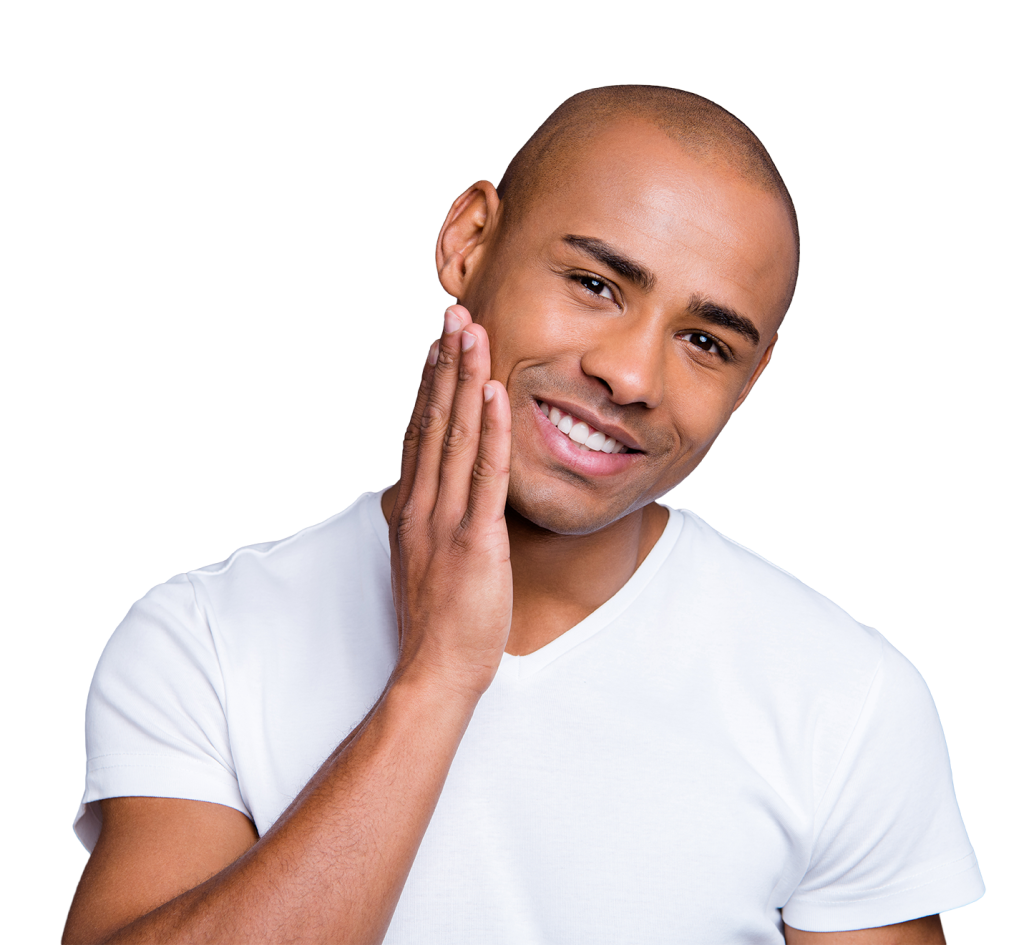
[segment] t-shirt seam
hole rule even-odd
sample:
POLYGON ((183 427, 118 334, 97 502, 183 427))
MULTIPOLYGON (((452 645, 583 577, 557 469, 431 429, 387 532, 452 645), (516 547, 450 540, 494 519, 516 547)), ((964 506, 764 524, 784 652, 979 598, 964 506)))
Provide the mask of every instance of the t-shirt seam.
MULTIPOLYGON (((880 639, 878 634, 875 630, 873 635, 880 648, 878 659, 864 692, 861 705, 833 769, 824 785, 820 796, 816 802, 812 814, 812 825, 816 822, 822 806, 849 750, 853 739, 864 716, 873 686, 885 660, 885 648, 880 639)), ((808 592, 842 610, 834 601, 817 591, 783 568, 704 522, 707 527, 711 529, 730 545, 750 555, 776 572, 795 582, 808 592)), ((820 832, 824 827, 824 822, 816 829, 812 829, 812 833, 808 859, 804 867, 804 876, 811 864, 820 836, 820 832)))
MULTIPOLYGON (((859 710, 850 729, 842 749, 839 753, 833 769, 823 787, 821 794, 814 807, 812 814, 812 824, 816 822, 823 804, 847 754, 850 750, 851 744, 865 714, 874 684, 880 672, 885 659, 885 649, 876 634, 875 640, 879 645, 879 656, 870 678, 867 683, 859 710)), ((809 867, 820 836, 820 832, 824 827, 824 820, 821 825, 812 831, 810 853, 804 875, 809 867)))
POLYGON ((363 493, 349 506, 320 522, 301 529, 293 534, 269 543, 270 547, 262 548, 257 548, 256 544, 245 546, 234 551, 228 558, 221 562, 194 569, 186 574, 187 578, 195 574, 218 576, 229 570, 240 556, 247 554, 260 557, 268 557, 278 550, 287 547, 293 542, 306 535, 314 532, 331 524, 338 518, 344 515, 367 496, 374 493, 363 493))
POLYGON ((207 757, 203 758, 166 752, 121 752, 106 754, 87 759, 86 770, 88 775, 115 769, 158 770, 162 771, 183 765, 194 766, 216 773, 219 779, 233 784, 237 792, 241 795, 241 789, 236 772, 215 759, 207 757), (103 759, 140 759, 135 761, 99 763, 103 759), (160 759, 160 763, 154 760, 145 761, 141 759, 160 759))
POLYGON ((369 517, 370 529, 380 543, 390 565, 391 555, 389 523, 383 513, 382 501, 384 490, 376 493, 365 493, 360 497, 360 501, 367 501, 361 512, 369 517))
POLYGON ((278 549, 286 546, 306 532, 318 528, 322 525, 327 524, 328 520, 302 530, 290 536, 271 543, 271 547, 259 549, 251 545, 243 547, 231 553, 229 557, 218 564, 193 569, 188 574, 196 573, 212 576, 219 576, 230 570, 238 559, 245 554, 257 557, 268 557, 278 549))
POLYGON ((182 757, 180 753, 165 752, 138 752, 124 751, 93 756, 86 761, 90 765, 105 758, 127 758, 142 757, 164 758, 172 760, 206 764, 226 770, 219 762, 209 761, 189 756, 182 757))
MULTIPOLYGON (((234 747, 231 735, 231 726, 228 708, 228 688, 218 645, 207 608, 200 604, 198 590, 190 574, 186 574, 193 596, 193 603, 201 617, 209 639, 215 660, 220 681, 220 690, 224 697, 217 699, 220 703, 224 722, 224 730, 227 747, 230 753, 229 766, 223 766, 230 776, 234 778, 240 794, 241 788, 234 756, 234 747)), ((206 601, 212 610, 212 602, 206 601)))
MULTIPOLYGON (((138 764, 123 763, 125 764, 106 764, 98 766, 86 766, 89 773, 119 768, 140 769, 158 769, 163 770, 172 765, 138 764)), ((214 763, 203 762, 197 759, 187 759, 188 761, 205 768, 222 773, 225 780, 230 781, 235 781, 234 777, 221 766, 214 763)), ((177 765, 185 763, 186 759, 168 757, 167 761, 177 765)))
MULTIPOLYGON (((933 873, 939 870, 944 870, 941 874, 924 882, 920 882, 912 886, 895 888, 888 892, 881 892, 876 895, 859 897, 855 899, 828 899, 795 894, 789 899, 790 903, 835 907, 873 902, 904 895, 944 882, 971 871, 976 868, 974 863, 975 855, 973 851, 956 859, 931 868, 928 872, 933 873), (954 866, 965 860, 973 861, 962 868, 947 872, 946 868, 954 866)), ((883 889, 896 885, 889 883, 883 889)))

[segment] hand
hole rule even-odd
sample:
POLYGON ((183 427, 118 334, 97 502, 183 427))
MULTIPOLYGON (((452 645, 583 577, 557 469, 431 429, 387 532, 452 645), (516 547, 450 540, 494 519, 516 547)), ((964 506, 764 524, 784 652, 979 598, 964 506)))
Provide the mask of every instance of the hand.
POLYGON ((431 348, 404 443, 401 478, 390 524, 392 583, 401 648, 395 676, 425 677, 478 697, 492 681, 508 639, 512 612, 512 576, 504 512, 508 485, 512 421, 504 385, 490 379, 489 341, 485 329, 474 324, 466 308, 454 304, 445 313, 445 333, 431 348))

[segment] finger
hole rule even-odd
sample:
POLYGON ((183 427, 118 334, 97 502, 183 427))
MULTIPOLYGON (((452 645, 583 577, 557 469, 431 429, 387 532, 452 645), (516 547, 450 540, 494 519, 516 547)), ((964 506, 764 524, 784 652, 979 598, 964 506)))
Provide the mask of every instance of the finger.
POLYGON ((408 497, 412 484, 417 455, 423 411, 427 402, 433 380, 434 368, 437 359, 438 341, 433 341, 424 365, 413 411, 404 436, 399 488, 396 505, 401 508, 408 497))
POLYGON ((429 392, 421 414, 416 463, 410 495, 413 501, 423 509, 432 509, 436 502, 441 457, 456 388, 461 358, 461 329, 471 321, 468 311, 463 306, 453 305, 446 310, 444 331, 439 342, 438 355, 429 392))
POLYGON ((483 403, 480 442, 477 457, 472 470, 472 482, 467 506, 466 521, 476 520, 485 523, 492 523, 504 517, 508 488, 511 451, 511 413, 507 392, 500 382, 490 379, 484 386, 481 395, 483 403))
POLYGON ((488 335, 481 325, 469 325, 461 333, 461 362, 447 430, 443 443, 439 474, 437 505, 442 515, 452 516, 456 523, 464 517, 471 485, 473 467, 479 451, 483 405, 483 388, 490 376, 490 360, 488 335))

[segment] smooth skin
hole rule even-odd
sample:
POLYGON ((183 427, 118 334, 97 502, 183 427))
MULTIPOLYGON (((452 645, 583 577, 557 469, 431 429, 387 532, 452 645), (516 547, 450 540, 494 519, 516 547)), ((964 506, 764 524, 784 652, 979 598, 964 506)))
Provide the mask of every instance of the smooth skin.
MULTIPOLYGON (((381 942, 463 734, 505 651, 523 655, 544 646, 604 603, 624 585, 662 533, 668 513, 654 501, 694 469, 770 360, 795 256, 788 220, 778 203, 735 175, 695 162, 658 131, 634 121, 621 121, 579 151, 577 168, 551 196, 531 207, 513 233, 502 228, 502 206, 492 185, 480 181, 455 201, 438 239, 437 264, 442 285, 461 302, 445 312, 445 330, 429 352, 404 446, 401 478, 382 501, 391 532, 392 580, 400 639, 399 662, 379 701, 262 838, 244 815, 220 805, 159 798, 114 798, 101 801, 104 826, 69 913, 64 942, 381 942), (633 451, 608 475, 585 475, 544 436, 538 400, 559 404, 630 445, 633 451), (708 315, 707 302, 741 317, 758 338, 708 315)), ((879 929, 826 934, 786 929, 787 943, 879 945, 944 942, 937 915, 879 929)))

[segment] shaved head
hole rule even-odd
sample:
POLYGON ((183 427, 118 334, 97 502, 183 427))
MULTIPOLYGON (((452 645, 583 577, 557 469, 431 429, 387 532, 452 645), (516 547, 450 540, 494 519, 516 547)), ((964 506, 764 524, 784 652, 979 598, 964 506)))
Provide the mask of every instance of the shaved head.
MULTIPOLYGON (((576 94, 561 104, 531 137, 511 161, 496 191, 502 202, 505 225, 514 228, 535 200, 557 188, 566 175, 573 173, 575 158, 582 146, 613 123, 624 119, 647 122, 675 141, 697 162, 731 171, 782 202, 790 220, 799 261, 799 232, 794 205, 784 182, 765 147, 744 123, 714 102, 693 93, 667 87, 624 85, 592 89, 576 94)), ((791 299, 796 282, 797 266, 795 262, 785 308, 791 299)))

